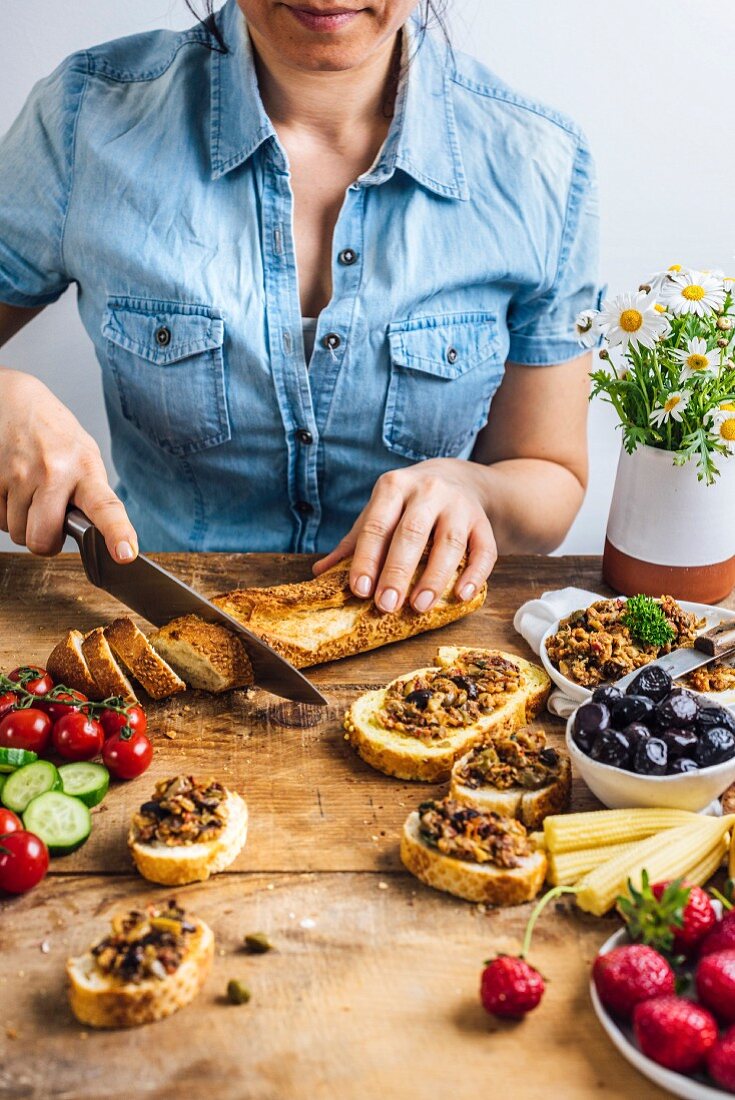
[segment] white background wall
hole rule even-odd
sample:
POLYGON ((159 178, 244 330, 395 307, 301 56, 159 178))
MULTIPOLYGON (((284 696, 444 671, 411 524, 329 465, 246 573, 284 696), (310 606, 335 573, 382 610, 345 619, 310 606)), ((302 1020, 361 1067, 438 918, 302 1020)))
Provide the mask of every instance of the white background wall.
MULTIPOLYGON (((679 0, 618 0, 604 4, 581 0, 449 0, 454 44, 475 54, 515 87, 570 114, 585 128, 597 159, 602 201, 602 273, 612 292, 635 287, 654 270, 674 262, 735 271, 735 146, 732 140, 735 111, 734 47, 735 7, 731 0, 701 0, 696 5, 679 0)), ((60 3, 56 0, 3 0, 0 40, 0 132, 4 131, 18 112, 32 84, 72 51, 110 38, 158 27, 182 28, 192 22, 182 0, 98 0, 60 3)), ((0 352, 3 364, 39 374, 100 442, 109 463, 109 444, 97 364, 77 316, 73 294, 68 293, 0 352)), ((595 402, 590 419, 591 481, 585 505, 563 548, 571 552, 600 552, 619 446, 613 420, 607 408, 595 402)), ((6 536, 0 535, 0 550, 12 548, 6 536)))

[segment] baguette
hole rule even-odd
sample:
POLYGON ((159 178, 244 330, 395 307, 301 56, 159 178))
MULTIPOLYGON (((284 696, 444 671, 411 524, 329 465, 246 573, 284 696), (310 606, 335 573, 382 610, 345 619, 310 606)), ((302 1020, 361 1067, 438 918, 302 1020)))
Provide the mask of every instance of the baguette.
POLYGON ((92 700, 99 700, 103 697, 92 675, 82 650, 84 635, 78 630, 73 629, 54 647, 46 662, 46 668, 55 683, 64 685, 82 693, 92 700))
MULTIPOLYGON (((429 611, 420 614, 406 604, 395 614, 380 613, 373 600, 354 597, 349 586, 350 558, 337 564, 315 579, 293 584, 237 590, 214 597, 212 602, 249 628, 297 668, 303 668, 367 651, 450 623, 481 607, 486 597, 487 585, 482 585, 471 601, 463 602, 454 597, 453 590, 464 564, 459 566, 441 597, 429 611)), ((425 554, 413 580, 426 565, 425 554)))
POLYGON ((186 684, 167 663, 153 648, 146 637, 129 617, 120 617, 104 628, 104 634, 117 658, 131 675, 138 681, 152 699, 158 700, 186 690, 186 684))
POLYGON ((192 777, 180 776, 157 784, 151 801, 144 804, 134 817, 128 836, 128 846, 139 873, 151 882, 169 886, 176 886, 205 880, 231 864, 247 841, 248 813, 246 804, 239 794, 227 790, 211 779, 197 783, 192 777), (181 807, 180 798, 197 807, 193 812, 181 807), (207 821, 214 821, 215 828, 207 835, 207 821), (145 813, 155 801, 157 808, 151 815, 145 813), (183 820, 184 833, 177 827, 183 820), (214 809, 200 810, 203 804, 214 809))
POLYGON ((132 911, 126 918, 114 920, 111 935, 83 955, 68 959, 66 969, 69 985, 69 1002, 74 1015, 80 1023, 96 1028, 127 1028, 157 1021, 172 1014, 193 1000, 202 987, 211 967, 214 953, 214 936, 207 923, 186 916, 173 902, 166 905, 150 905, 146 912, 132 911), (168 972, 171 957, 169 945, 166 969, 159 961, 157 974, 142 968, 138 974, 101 967, 100 962, 116 952, 119 961, 130 951, 131 943, 144 936, 156 944, 163 940, 180 945, 180 959, 172 971, 168 972), (189 932, 174 934, 171 930, 181 926, 182 919, 189 932), (164 927, 156 930, 157 920, 164 927))
POLYGON ((517 818, 529 829, 538 829, 547 815, 560 813, 568 803, 571 791, 571 766, 567 755, 527 738, 521 730, 518 734, 476 747, 454 764, 449 796, 459 803, 517 818), (526 778, 526 785, 518 782, 519 776, 526 778))
MULTIPOLYGON (((421 827, 421 812, 425 807, 452 806, 446 799, 444 803, 428 803, 408 816, 402 833, 400 854, 404 866, 422 882, 433 888, 473 902, 497 906, 513 906, 532 900, 538 893, 544 881, 547 863, 545 852, 534 849, 527 843, 527 850, 516 858, 516 866, 500 866, 493 862, 478 862, 457 857, 440 851, 426 839, 421 827)), ((498 815, 477 813, 477 818, 487 822, 492 820, 503 821, 498 815)), ((521 839, 526 832, 519 826, 521 839)))
POLYGON ((132 685, 117 661, 101 627, 96 627, 84 637, 81 649, 99 693, 98 698, 105 699, 111 697, 122 697, 126 702, 137 703, 138 701, 132 685))
POLYGON ((214 693, 219 693, 253 684, 253 671, 242 641, 221 624, 208 622, 194 615, 186 615, 173 620, 153 634, 149 640, 155 651, 164 658, 182 679, 192 687, 214 693))
MULTIPOLYGON (((351 706, 344 717, 345 735, 364 761, 381 772, 406 780, 441 782, 449 779, 453 764, 476 744, 520 728, 541 712, 549 693, 550 681, 544 670, 522 658, 495 650, 444 646, 437 651, 436 665, 403 675, 384 688, 362 694, 351 706), (415 690, 420 695, 451 697, 440 689, 447 686, 450 692, 455 681, 446 682, 450 675, 466 680, 475 685, 485 683, 483 671, 474 662, 478 659, 489 666, 489 674, 497 679, 496 687, 501 688, 507 683, 509 689, 487 697, 488 703, 468 724, 440 725, 420 731, 418 735, 385 723, 393 721, 385 709, 415 690), (436 691, 421 685, 438 684, 436 691)), ((437 709, 440 717, 445 713, 441 706, 437 709)), ((430 714, 431 702, 423 713, 430 714)))

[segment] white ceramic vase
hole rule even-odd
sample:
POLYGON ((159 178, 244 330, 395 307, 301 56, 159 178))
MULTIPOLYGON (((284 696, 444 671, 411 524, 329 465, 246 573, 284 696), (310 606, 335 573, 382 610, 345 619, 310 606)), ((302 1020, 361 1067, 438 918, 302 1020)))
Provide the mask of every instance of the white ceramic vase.
POLYGON ((735 585, 735 456, 716 456, 721 475, 712 486, 698 480, 696 462, 690 461, 683 466, 674 466, 672 452, 640 445, 632 455, 621 450, 608 524, 603 561, 603 577, 613 589, 627 595, 642 593, 657 596, 668 594, 676 598, 705 603, 717 602, 729 594, 735 585))

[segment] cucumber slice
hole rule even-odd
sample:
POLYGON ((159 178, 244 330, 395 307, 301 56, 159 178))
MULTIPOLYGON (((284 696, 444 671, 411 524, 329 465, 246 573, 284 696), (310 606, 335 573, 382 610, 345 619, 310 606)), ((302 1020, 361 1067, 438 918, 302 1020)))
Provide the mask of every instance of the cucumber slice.
POLYGON ((59 769, 63 792, 68 795, 78 798, 89 807, 93 807, 102 801, 109 787, 110 774, 107 768, 100 764, 85 762, 76 762, 62 765, 59 769))
POLYGON ((8 748, 0 747, 0 773, 9 773, 38 759, 38 754, 29 750, 25 750, 16 748, 8 748))
POLYGON ((0 774, 0 799, 1 799, 4 786, 5 782, 6 782, 7 776, 3 774, 0 774))
POLYGON ((58 791, 50 791, 40 795, 31 802, 23 814, 23 822, 26 829, 40 837, 46 844, 51 855, 62 855, 70 853, 83 844, 90 834, 92 823, 88 807, 78 799, 58 791))
POLYGON ((22 813, 33 799, 46 792, 61 789, 61 778, 55 766, 46 760, 37 760, 18 769, 9 775, 5 783, 2 793, 2 802, 9 809, 16 813, 22 813))

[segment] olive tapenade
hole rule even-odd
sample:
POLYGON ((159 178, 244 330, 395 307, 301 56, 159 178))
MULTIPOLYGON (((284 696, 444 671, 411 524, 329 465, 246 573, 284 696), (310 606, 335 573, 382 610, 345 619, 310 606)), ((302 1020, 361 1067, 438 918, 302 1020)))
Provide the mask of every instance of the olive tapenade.
POLYGON ((555 749, 545 745, 545 739, 522 731, 507 738, 475 747, 456 769, 455 778, 462 785, 474 790, 487 785, 500 790, 520 787, 527 790, 539 790, 549 785, 559 778, 562 770, 562 759, 555 749))
POLYGON ((161 905, 150 904, 145 910, 133 910, 124 916, 115 918, 112 923, 112 932, 91 949, 97 969, 107 976, 118 979, 123 983, 138 984, 148 979, 164 979, 178 969, 186 954, 190 937, 197 927, 187 920, 183 909, 172 899, 161 905))
POLYGON ((523 685, 523 674, 520 667, 500 654, 471 651, 462 655, 453 666, 429 670, 405 680, 395 682, 388 687, 380 716, 381 726, 421 738, 430 739, 444 736, 453 729, 469 726, 500 707, 508 695, 518 690, 523 685))
POLYGON ((219 836, 226 824, 227 812, 227 791, 220 783, 212 779, 196 780, 190 776, 178 776, 157 782, 152 798, 141 805, 133 820, 137 840, 142 843, 160 843, 170 846, 210 841, 219 836))
POLYGON ((705 623, 692 613, 685 611, 671 596, 662 596, 659 603, 673 635, 672 641, 661 647, 638 642, 633 637, 628 626, 623 621, 627 601, 620 599, 599 600, 585 610, 579 610, 562 619, 557 630, 546 642, 546 651, 551 662, 565 677, 585 687, 593 687, 606 681, 614 681, 674 649, 692 646, 697 633, 705 623))
POLYGON ((491 812, 483 812, 446 798, 441 801, 427 801, 419 806, 419 832, 424 841, 444 854, 462 860, 483 864, 489 864, 508 869, 517 867, 532 851, 525 828, 519 821, 491 812))
POLYGON ((715 662, 715 663, 703 666, 690 673, 683 681, 686 687, 696 691, 705 693, 735 690, 735 666, 728 663, 715 662))

